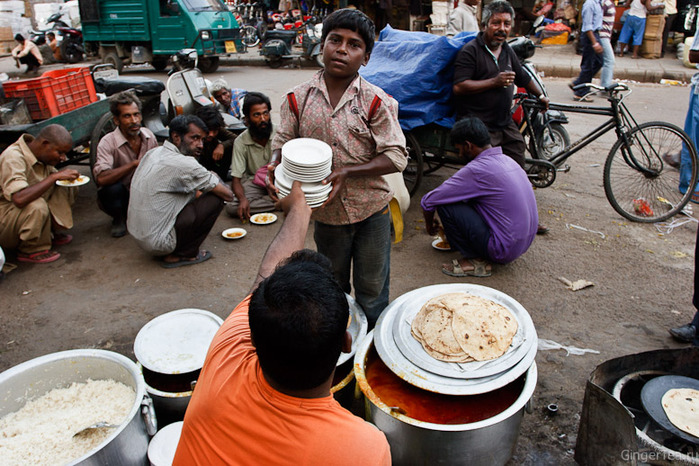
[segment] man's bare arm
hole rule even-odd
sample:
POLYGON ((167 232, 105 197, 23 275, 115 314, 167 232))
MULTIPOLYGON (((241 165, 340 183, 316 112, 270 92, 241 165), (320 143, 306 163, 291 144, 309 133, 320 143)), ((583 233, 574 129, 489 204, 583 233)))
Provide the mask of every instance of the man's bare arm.
POLYGON ((114 184, 119 181, 124 177, 135 170, 139 163, 141 159, 137 159, 129 163, 116 168, 108 169, 101 172, 97 175, 96 179, 98 186, 106 186, 114 184))
POLYGON ((15 206, 19 208, 23 208, 40 197, 59 180, 74 180, 81 174, 73 169, 65 169, 60 171, 52 173, 40 182, 25 188, 17 192, 12 195, 12 201, 15 206))

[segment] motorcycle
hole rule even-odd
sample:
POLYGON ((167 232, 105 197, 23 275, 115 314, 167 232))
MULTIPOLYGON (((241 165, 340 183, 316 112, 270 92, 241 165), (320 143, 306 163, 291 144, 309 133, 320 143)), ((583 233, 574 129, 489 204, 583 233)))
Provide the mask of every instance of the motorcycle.
POLYGON ((42 45, 46 43, 46 34, 51 31, 55 32, 59 27, 66 28, 70 28, 70 25, 61 20, 64 14, 63 9, 59 9, 59 11, 50 16, 46 21, 47 25, 53 24, 49 29, 36 31, 32 30, 29 37, 31 41, 35 43, 37 46, 42 45))
POLYGON ((323 66, 320 40, 322 32, 322 23, 314 25, 306 22, 301 39, 301 53, 295 52, 292 49, 293 44, 298 35, 297 31, 287 30, 268 29, 265 34, 262 45, 259 53, 265 57, 268 65, 273 68, 278 68, 283 64, 297 58, 299 59, 304 58, 308 60, 315 61, 319 66, 323 66))
POLYGON ((85 52, 82 38, 83 38, 81 30, 70 27, 58 27, 57 30, 59 34, 63 36, 60 46, 61 55, 66 62, 70 63, 76 63, 82 60, 85 52))
MULTIPOLYGON (((547 160, 563 150, 570 142, 569 134, 563 125, 569 122, 568 118, 562 111, 554 110, 548 110, 541 112, 531 108, 529 115, 541 154, 545 156, 547 160)), ((544 95, 548 97, 546 88, 533 63, 527 60, 533 56, 537 46, 533 42, 528 36, 518 36, 507 41, 519 60, 523 68, 538 85, 544 95)), ((523 114, 524 110, 521 105, 515 105, 512 109, 513 119, 522 133, 524 121, 523 114)), ((544 21, 542 16, 534 22, 534 28, 544 21)), ((519 87, 516 93, 527 95, 527 90, 519 87)), ((530 96, 535 98, 539 96, 530 96)))

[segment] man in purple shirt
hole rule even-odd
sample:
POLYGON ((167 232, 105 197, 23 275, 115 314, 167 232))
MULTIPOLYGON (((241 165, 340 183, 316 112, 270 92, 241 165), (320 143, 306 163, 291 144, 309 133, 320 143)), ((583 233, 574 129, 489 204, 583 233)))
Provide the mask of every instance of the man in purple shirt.
POLYGON ((439 229, 440 225, 434 214, 438 211, 448 243, 462 254, 462 259, 453 259, 452 264, 444 264, 442 270, 447 275, 460 277, 469 276, 486 277, 491 275, 490 262, 507 263, 516 259, 529 248, 537 231, 538 217, 536 201, 526 174, 514 160, 503 154, 501 148, 491 146, 488 130, 479 119, 471 117, 456 122, 451 132, 452 143, 459 150, 460 156, 469 160, 468 164, 437 188, 422 197, 421 204, 428 234, 435 235, 439 229))

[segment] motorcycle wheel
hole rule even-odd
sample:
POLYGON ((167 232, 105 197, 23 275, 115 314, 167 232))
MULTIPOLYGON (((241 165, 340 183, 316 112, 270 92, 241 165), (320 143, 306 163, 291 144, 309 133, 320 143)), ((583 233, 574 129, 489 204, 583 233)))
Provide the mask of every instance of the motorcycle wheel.
POLYGON ((260 37, 258 36, 256 28, 250 25, 246 25, 241 28, 241 35, 242 40, 247 47, 254 47, 260 43, 260 37))
POLYGON ((315 56, 315 60, 319 67, 324 68, 323 56, 322 52, 315 56))
POLYGON ((204 73, 213 73, 218 69, 219 65, 219 57, 201 57, 198 62, 198 68, 204 73))
POLYGON ((565 128, 559 123, 551 123, 548 128, 544 128, 543 132, 538 137, 537 141, 540 151, 540 155, 546 160, 551 160, 554 156, 563 151, 566 147, 570 145, 570 137, 565 128))
POLYGON ((83 58, 83 53, 82 46, 77 41, 71 40, 65 40, 60 44, 61 57, 69 63, 75 63, 80 62, 83 58))
MULTIPOLYGON (((112 114, 109 112, 100 117, 92 132, 89 146, 90 154, 89 158, 90 172, 91 174, 95 163, 96 163, 97 151, 98 146, 101 139, 116 128, 112 114)), ((96 184, 97 183, 96 178, 93 178, 96 184)))

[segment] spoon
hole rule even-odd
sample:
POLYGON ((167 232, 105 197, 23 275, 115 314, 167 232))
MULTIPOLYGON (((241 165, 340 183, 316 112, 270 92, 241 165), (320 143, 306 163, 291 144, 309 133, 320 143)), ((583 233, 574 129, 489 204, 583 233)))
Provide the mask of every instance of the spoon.
POLYGON ((86 427, 80 430, 73 435, 73 437, 84 435, 95 429, 106 428, 115 428, 120 426, 117 424, 110 424, 104 421, 101 421, 86 427))

